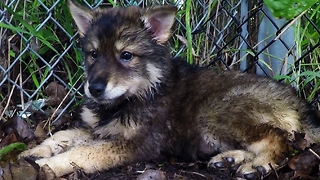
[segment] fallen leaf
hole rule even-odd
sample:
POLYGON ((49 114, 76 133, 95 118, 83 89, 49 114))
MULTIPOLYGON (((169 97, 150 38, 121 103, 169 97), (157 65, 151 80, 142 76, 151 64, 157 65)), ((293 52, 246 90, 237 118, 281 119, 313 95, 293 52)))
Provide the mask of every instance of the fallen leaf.
POLYGON ((58 179, 53 171, 48 165, 45 165, 41 167, 39 171, 38 178, 40 180, 54 180, 58 179))
POLYGON ((1 176, 0 179, 9 180, 35 180, 37 179, 37 175, 38 173, 34 166, 33 166, 22 158, 23 159, 21 159, 14 163, 8 163, 4 168, 0 167, 1 176))
MULTIPOLYGON (((295 171, 296 176, 307 176, 314 172, 315 171, 319 170, 319 160, 317 156, 310 151, 308 150, 306 150, 301 153, 295 156, 290 160, 289 159, 288 165, 291 169, 295 171)), ((315 153, 319 153, 320 151, 320 145, 316 145, 312 147, 312 149, 315 153)))
POLYGON ((34 134, 38 141, 42 142, 44 140, 48 137, 46 133, 43 128, 44 124, 43 122, 41 123, 39 123, 36 128, 34 132, 34 134))
POLYGON ((291 142, 293 147, 297 150, 300 151, 302 151, 309 147, 310 147, 311 143, 309 142, 307 142, 309 141, 305 139, 305 133, 302 133, 294 132, 294 140, 291 142))
POLYGON ((46 101, 46 105, 51 106, 57 106, 64 102, 68 102, 68 96, 66 99, 67 93, 67 91, 64 86, 61 85, 54 81, 50 83, 49 83, 47 87, 45 88, 44 93, 44 94, 48 96, 47 100, 46 101))
POLYGON ((2 140, 0 144, 0 148, 4 147, 12 143, 17 142, 18 142, 18 140, 15 133, 13 132, 11 132, 11 133, 5 136, 2 140))
POLYGON ((25 142, 27 142, 33 139, 34 138, 34 134, 32 129, 29 126, 26 121, 21 118, 22 117, 15 116, 12 118, 13 122, 13 128, 14 128, 16 132, 19 136, 18 138, 20 138, 25 142))

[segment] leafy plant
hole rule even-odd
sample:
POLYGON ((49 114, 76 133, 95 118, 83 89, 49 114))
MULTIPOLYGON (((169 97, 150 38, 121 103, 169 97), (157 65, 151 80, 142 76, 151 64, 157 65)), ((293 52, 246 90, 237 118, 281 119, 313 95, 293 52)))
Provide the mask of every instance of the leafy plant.
MULTIPOLYGON (((35 0, 33 1, 17 1, 15 5, 11 4, 7 5, 0 1, 0 6, 4 8, 9 15, 8 21, 4 21, 0 22, 0 28, 7 30, 8 34, 17 39, 15 43, 8 47, 15 47, 7 50, 10 55, 10 63, 14 65, 11 71, 16 71, 20 72, 20 83, 27 92, 21 93, 21 102, 17 104, 22 106, 23 110, 25 105, 30 104, 29 102, 45 98, 44 91, 47 84, 52 81, 59 81, 68 85, 68 89, 76 89, 80 85, 79 80, 83 77, 81 53, 79 49, 72 45, 70 39, 76 31, 75 27, 71 22, 73 21, 66 3, 66 1, 54 1, 56 0, 42 1, 35 0), (51 10, 47 7, 54 7, 51 10), (27 101, 26 103, 22 101, 27 101)), ((10 102, 11 96, 8 96, 6 92, 3 95, 0 88, 1 99, 10 102)), ((8 82, 8 89, 13 89, 8 82)), ((10 79, 17 78, 11 75, 10 79)))
POLYGON ((265 3, 272 12, 275 17, 282 18, 291 19, 302 13, 306 10, 310 8, 311 6, 317 2, 317 0, 309 0, 305 1, 297 0, 264 0, 265 3))
POLYGON ((2 157, 16 150, 18 151, 22 151, 26 150, 27 147, 26 144, 19 142, 14 142, 16 143, 12 143, 0 149, 0 162, 2 159, 2 157))

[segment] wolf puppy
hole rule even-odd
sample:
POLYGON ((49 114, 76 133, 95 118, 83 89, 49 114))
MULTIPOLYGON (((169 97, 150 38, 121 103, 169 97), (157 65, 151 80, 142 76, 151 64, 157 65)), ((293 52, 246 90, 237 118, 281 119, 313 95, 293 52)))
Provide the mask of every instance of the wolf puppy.
POLYGON ((232 166, 238 167, 236 175, 246 179, 261 178, 271 170, 270 165, 275 168, 290 154, 291 150, 288 142, 293 139, 293 132, 304 132, 311 142, 319 141, 319 129, 315 128, 317 117, 304 101, 298 98, 293 89, 270 79, 249 74, 229 71, 221 74, 211 69, 192 66, 180 59, 171 57, 170 50, 166 46, 174 20, 176 8, 172 6, 159 6, 146 9, 136 7, 100 9, 92 10, 69 1, 69 8, 79 30, 85 59, 85 92, 88 98, 81 114, 86 128, 67 130, 58 132, 33 149, 23 152, 21 156, 43 157, 35 162, 42 166, 47 164, 59 177, 73 171, 72 163, 76 164, 86 172, 90 173, 103 170, 133 162, 153 160, 163 155, 174 156, 188 161, 206 157, 209 161, 208 166, 217 169, 232 166))

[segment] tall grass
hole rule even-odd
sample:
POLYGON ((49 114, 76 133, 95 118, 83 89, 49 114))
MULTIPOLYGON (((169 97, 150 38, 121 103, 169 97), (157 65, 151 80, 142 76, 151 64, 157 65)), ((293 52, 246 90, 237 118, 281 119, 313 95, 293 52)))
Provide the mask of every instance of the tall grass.
MULTIPOLYGON (((8 41, 8 46, 0 48, 7 56, 8 66, 3 68, 12 67, 6 74, 8 79, 15 79, 19 76, 15 84, 8 82, 3 84, 0 90, 0 101, 4 104, 12 104, 4 111, 9 112, 11 107, 21 107, 25 110, 24 106, 32 101, 46 98, 44 91, 47 84, 53 81, 62 81, 71 88, 82 76, 82 64, 80 51, 74 46, 69 51, 65 51, 70 47, 71 42, 69 38, 73 36, 75 29, 72 23, 72 18, 67 8, 66 1, 59 2, 54 0, 42 1, 35 0, 29 1, 25 1, 6 2, 8 3, 0 2, 0 7, 7 12, 8 20, 0 23, 1 32, 5 32, 0 38, 1 41, 8 41), (22 93, 15 93, 16 89, 13 87, 21 87, 22 93), (9 92, 13 92, 13 96, 9 96, 9 92), (14 42, 9 40, 14 38, 14 42), (20 98, 15 97, 19 94, 20 98), (52 10, 49 9, 55 6, 52 10)), ((1 118, 5 116, 2 113, 1 118)))
POLYGON ((295 32, 295 37, 294 35, 296 45, 295 52, 295 64, 292 68, 292 73, 288 76, 275 77, 278 79, 285 80, 287 82, 293 84, 297 89, 300 95, 304 97, 309 101, 315 100, 315 94, 319 91, 320 85, 320 41, 319 43, 320 35, 319 33, 320 29, 320 2, 314 4, 311 8, 304 12, 304 16, 294 19, 293 25, 295 32))
POLYGON ((297 45, 297 56, 300 57, 305 53, 311 50, 312 47, 318 46, 318 48, 313 49, 299 64, 297 73, 298 77, 302 77, 303 81, 299 85, 300 92, 310 101, 314 99, 316 93, 319 89, 320 85, 320 48, 319 44, 320 34, 319 35, 320 27, 320 3, 318 2, 311 7, 306 13, 307 17, 312 21, 306 19, 302 19, 297 23, 296 28, 296 33, 299 34, 296 39, 297 45), (312 84, 314 87, 307 87, 308 84, 312 84))

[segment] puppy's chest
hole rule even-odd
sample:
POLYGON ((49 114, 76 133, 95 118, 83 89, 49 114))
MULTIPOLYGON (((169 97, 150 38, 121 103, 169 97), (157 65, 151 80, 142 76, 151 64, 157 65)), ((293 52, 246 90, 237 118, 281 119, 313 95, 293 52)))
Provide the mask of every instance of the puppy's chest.
POLYGON ((130 106, 127 105, 119 107, 119 109, 111 109, 91 104, 89 105, 85 104, 81 113, 82 119, 85 125, 90 128, 95 135, 100 138, 105 138, 113 136, 118 136, 122 137, 126 139, 131 139, 137 136, 147 136, 154 133, 158 134, 171 128, 171 123, 172 118, 169 118, 169 114, 167 110, 167 106, 154 102, 154 103, 146 105, 136 103, 130 106))
POLYGON ((117 112, 109 111, 108 113, 108 109, 104 109, 94 108, 86 106, 83 106, 83 109, 81 115, 82 119, 84 123, 85 127, 87 127, 99 138, 106 138, 111 136, 118 135, 122 136, 127 139, 129 139, 137 133, 141 127, 140 123, 138 123, 136 119, 131 116, 127 114, 119 114, 122 112, 118 111, 117 112))
POLYGON ((116 118, 107 124, 102 126, 98 126, 93 129, 94 130, 94 134, 98 136, 98 138, 104 138, 109 137, 118 136, 122 137, 126 139, 131 139, 141 131, 142 125, 140 124, 132 123, 129 125, 122 124, 120 120, 116 118))

